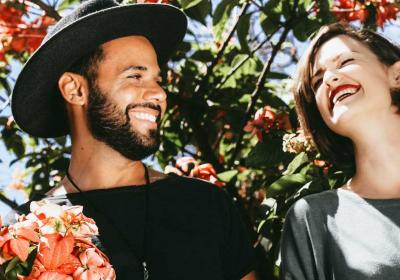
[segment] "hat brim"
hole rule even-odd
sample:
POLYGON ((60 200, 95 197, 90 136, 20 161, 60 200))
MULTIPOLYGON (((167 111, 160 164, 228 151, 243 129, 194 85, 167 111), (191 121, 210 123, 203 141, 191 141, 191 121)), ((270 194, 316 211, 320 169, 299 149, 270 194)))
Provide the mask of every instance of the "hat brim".
POLYGON ((49 40, 42 44, 26 63, 18 77, 13 90, 11 107, 14 118, 20 128, 35 137, 59 137, 68 134, 69 130, 68 120, 63 100, 58 88, 58 79, 76 60, 92 51, 105 42, 118 38, 133 35, 144 36, 151 42, 157 54, 159 65, 166 63, 184 37, 186 30, 187 20, 184 14, 175 7, 163 4, 134 4, 109 8, 83 17, 55 34, 49 40))

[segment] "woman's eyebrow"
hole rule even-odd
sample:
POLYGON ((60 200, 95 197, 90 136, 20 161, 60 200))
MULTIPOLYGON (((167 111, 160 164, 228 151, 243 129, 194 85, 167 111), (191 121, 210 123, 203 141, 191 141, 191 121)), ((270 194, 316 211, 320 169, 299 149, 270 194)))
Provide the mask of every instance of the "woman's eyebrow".
MULTIPOLYGON (((317 70, 314 74, 313 72, 311 76, 311 81, 320 75, 321 75, 321 74, 324 70, 321 68, 317 68, 317 70)), ((336 62, 343 56, 347 54, 345 53, 341 53, 337 55, 332 59, 332 62, 336 62)), ((350 50, 350 53, 359 53, 358 51, 354 50, 350 50)))

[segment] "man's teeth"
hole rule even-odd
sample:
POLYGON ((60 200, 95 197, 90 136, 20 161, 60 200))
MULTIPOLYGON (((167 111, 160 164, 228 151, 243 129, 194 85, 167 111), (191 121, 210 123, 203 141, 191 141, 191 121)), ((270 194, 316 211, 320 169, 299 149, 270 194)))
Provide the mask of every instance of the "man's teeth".
POLYGON ((143 120, 154 122, 156 122, 157 117, 153 115, 145 113, 137 112, 135 112, 134 115, 134 117, 138 119, 143 120))
POLYGON ((347 97, 356 93, 358 89, 356 88, 349 88, 342 90, 335 95, 333 99, 333 104, 337 104, 335 103, 339 102, 347 97))

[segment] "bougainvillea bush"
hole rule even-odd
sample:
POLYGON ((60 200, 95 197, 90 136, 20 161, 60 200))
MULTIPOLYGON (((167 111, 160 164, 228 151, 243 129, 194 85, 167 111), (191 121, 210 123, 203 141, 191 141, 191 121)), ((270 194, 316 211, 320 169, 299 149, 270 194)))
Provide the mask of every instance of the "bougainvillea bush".
MULTIPOLYGON (((399 2, 383 0, 215 0, 137 0, 137 2, 168 3, 184 9, 190 20, 189 31, 184 42, 163 72, 169 107, 162 121, 161 143, 160 150, 149 160, 156 168, 209 181, 224 189, 231 195, 241 212, 257 251, 257 275, 259 279, 277 279, 279 271, 279 240, 286 211, 296 200, 305 195, 340 186, 353 172, 351 166, 339 169, 333 166, 318 154, 311 139, 307 138, 299 127, 290 93, 291 82, 290 77, 299 58, 298 42, 304 42, 322 25, 337 21, 346 21, 358 26, 382 30, 398 18, 399 2)), ((63 13, 80 1, 77 0, 0 1, 0 82, 4 89, 0 99, 4 104, 0 116, 1 140, 14 158, 11 164, 18 163, 23 166, 9 186, 23 191, 29 198, 40 192, 45 192, 60 181, 68 165, 70 147, 68 138, 46 139, 32 138, 20 131, 7 111, 8 97, 13 81, 8 74, 13 61, 24 62, 38 45, 45 34, 48 27, 61 18, 63 13)), ((0 200, 11 206, 17 205, 2 194, 0 200)))

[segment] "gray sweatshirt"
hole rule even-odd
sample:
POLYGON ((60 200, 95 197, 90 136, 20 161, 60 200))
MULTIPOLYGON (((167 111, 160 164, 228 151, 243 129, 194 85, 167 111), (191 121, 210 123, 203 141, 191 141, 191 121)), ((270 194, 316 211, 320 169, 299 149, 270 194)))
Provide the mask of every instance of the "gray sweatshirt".
POLYGON ((295 279, 300 280, 304 279, 335 280, 377 279, 382 280, 400 279, 400 199, 365 199, 350 191, 340 189, 327 191, 317 194, 310 195, 297 201, 288 212, 283 231, 281 249, 281 278, 287 280, 295 279))

